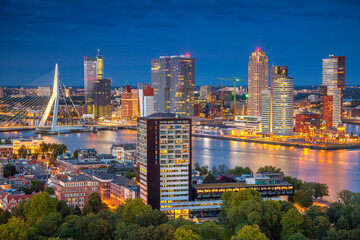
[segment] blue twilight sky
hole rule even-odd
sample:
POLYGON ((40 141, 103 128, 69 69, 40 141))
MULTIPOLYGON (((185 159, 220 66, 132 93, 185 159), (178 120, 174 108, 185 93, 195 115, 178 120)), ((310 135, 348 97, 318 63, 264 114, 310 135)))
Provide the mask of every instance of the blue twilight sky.
POLYGON ((0 85, 19 85, 31 82, 53 69, 55 62, 59 63, 60 73, 66 85, 83 86, 83 56, 96 56, 98 47, 104 58, 105 77, 111 78, 116 86, 151 81, 150 63, 152 57, 190 53, 197 61, 196 85, 220 85, 217 77, 230 77, 235 74, 247 80, 247 65, 249 55, 258 47, 265 51, 269 58, 270 66, 274 60, 275 65, 287 65, 296 85, 321 85, 321 59, 331 54, 346 56, 346 84, 360 84, 360 0, 300 0, 265 0, 261 1, 249 0, 154 0, 138 1, 132 0, 104 1, 88 0, 84 1, 66 0, 0 0, 0 85))

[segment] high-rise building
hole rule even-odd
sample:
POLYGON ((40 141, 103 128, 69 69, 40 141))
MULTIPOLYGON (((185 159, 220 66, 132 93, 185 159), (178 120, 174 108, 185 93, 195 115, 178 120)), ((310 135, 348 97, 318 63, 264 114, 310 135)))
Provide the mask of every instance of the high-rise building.
POLYGON ((265 53, 259 49, 255 50, 249 58, 248 71, 248 91, 249 95, 248 102, 248 114, 254 116, 260 116, 261 112, 261 94, 262 90, 267 90, 269 83, 269 71, 268 58, 265 53))
POLYGON ((127 119, 131 119, 136 117, 139 116, 139 96, 138 89, 132 89, 131 86, 127 85, 126 87, 125 85, 125 91, 121 96, 121 106, 122 118, 127 119))
POLYGON ((145 117, 154 113, 154 89, 149 85, 151 84, 140 84, 139 82, 138 86, 139 102, 140 113, 140 117, 145 117))
POLYGON ((196 82, 195 58, 191 58, 189 54, 176 56, 162 56, 158 58, 153 58, 151 61, 151 73, 152 85, 154 89, 154 112, 162 112, 175 113, 184 116, 193 116, 194 110, 194 90, 196 82))
MULTIPOLYGON (((164 211, 170 210, 168 206, 183 202, 189 202, 191 194, 191 168, 192 164, 191 133, 191 119, 187 118, 183 118, 178 115, 170 113, 155 113, 147 117, 138 117, 137 124, 137 151, 138 173, 140 185, 140 198, 146 203, 157 209, 164 211)), ((183 210, 188 212, 188 209, 183 210)))
POLYGON ((293 93, 294 89, 294 79, 286 76, 281 77, 276 77, 272 79, 271 87, 272 101, 272 133, 277 134, 291 134, 293 131, 294 124, 293 109, 294 97, 293 93))
MULTIPOLYGON (((103 56, 98 55, 97 57, 84 57, 84 78, 85 98, 85 102, 86 110, 87 114, 94 114, 94 118, 97 119, 100 117, 95 115, 94 109, 98 107, 93 106, 95 105, 95 104, 94 100, 96 91, 95 88, 95 82, 96 80, 100 80, 104 79, 103 62, 103 56)), ((103 94, 97 94, 97 100, 99 100, 102 102, 102 98, 98 98, 103 94)), ((102 83, 102 81, 97 81, 96 85, 97 84, 102 83)), ((102 84, 106 84, 105 85, 110 81, 106 81, 102 84)), ((97 103, 96 105, 98 106, 101 104, 97 103)))
POLYGON ((322 113, 323 117, 323 121, 325 121, 326 128, 327 127, 333 127, 333 96, 329 95, 325 95, 323 98, 323 111, 322 113))
POLYGON ((261 98, 261 105, 262 127, 262 132, 266 133, 279 134, 291 134, 293 131, 293 100, 294 82, 293 78, 288 77, 288 68, 285 66, 275 66, 271 68, 271 90, 263 90, 261 98))
POLYGON ((93 102, 91 111, 94 116, 95 119, 106 118, 111 116, 111 79, 96 79, 93 83, 93 90, 94 88, 93 97, 94 102, 93 102))
POLYGON ((4 96, 4 87, 0 87, 0 98, 3 98, 4 96))
POLYGON ((262 90, 261 95, 261 132, 264 133, 270 133, 272 129, 272 121, 271 100, 271 91, 269 90, 262 90))
POLYGON ((212 90, 211 86, 205 85, 207 86, 201 86, 200 89, 200 99, 202 100, 206 100, 207 102, 211 102, 211 96, 212 90))
POLYGON ((333 97, 332 100, 333 101, 332 106, 333 106, 332 113, 332 123, 326 123, 327 126, 336 127, 340 124, 342 124, 343 95, 343 90, 345 86, 345 56, 338 57, 330 54, 329 58, 323 59, 322 64, 323 69, 322 74, 322 85, 327 86, 327 95, 333 97))

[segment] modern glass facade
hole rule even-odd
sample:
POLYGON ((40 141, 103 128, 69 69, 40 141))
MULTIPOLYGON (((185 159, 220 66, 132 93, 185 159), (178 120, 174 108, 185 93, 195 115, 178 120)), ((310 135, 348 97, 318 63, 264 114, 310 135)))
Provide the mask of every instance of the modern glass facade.
POLYGON ((103 62, 103 56, 98 55, 97 57, 84 57, 84 78, 85 100, 86 114, 93 114, 95 119, 98 119, 102 117, 108 117, 111 113, 110 97, 111 93, 111 79, 104 79, 103 62))
MULTIPOLYGON (((323 59, 322 64, 323 68, 322 75, 322 84, 327 87, 327 95, 333 97, 332 102, 333 100, 332 107, 332 116, 331 123, 327 122, 326 123, 327 126, 336 127, 340 124, 342 124, 343 95, 343 89, 345 86, 345 56, 339 57, 332 55, 330 55, 329 58, 323 59)), ((325 121, 330 119, 328 116, 325 121)))
POLYGON ((182 116, 193 116, 194 112, 194 90, 196 83, 195 58, 192 58, 188 55, 181 55, 179 56, 164 56, 152 59, 151 66, 152 76, 151 74, 152 81, 152 85, 154 89, 154 112, 169 112, 178 114, 182 116))

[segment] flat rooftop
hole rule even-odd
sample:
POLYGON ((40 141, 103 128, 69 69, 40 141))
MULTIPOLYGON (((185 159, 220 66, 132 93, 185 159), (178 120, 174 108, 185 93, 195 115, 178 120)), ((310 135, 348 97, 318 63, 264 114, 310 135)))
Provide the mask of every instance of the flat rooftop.
POLYGON ((227 188, 246 187, 258 187, 277 186, 292 186, 292 184, 286 182, 282 182, 275 184, 247 184, 243 182, 231 182, 229 183, 216 183, 198 184, 192 184, 193 188, 198 189, 204 189, 223 188, 227 188))

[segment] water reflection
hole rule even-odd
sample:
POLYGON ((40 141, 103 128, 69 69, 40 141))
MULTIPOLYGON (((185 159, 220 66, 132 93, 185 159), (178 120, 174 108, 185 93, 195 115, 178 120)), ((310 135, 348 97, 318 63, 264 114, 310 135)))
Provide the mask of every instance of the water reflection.
MULTIPOLYGON (((329 151, 310 149, 306 149, 274 145, 220 140, 205 138, 193 138, 193 160, 201 165, 208 164, 210 168, 215 165, 225 164, 230 167, 241 166, 248 166, 254 170, 262 166, 269 165, 273 165, 281 168, 287 174, 308 181, 322 182, 329 185, 330 195, 332 199, 336 199, 336 193, 345 188, 354 191, 360 192, 360 150, 343 150, 329 151)), ((122 130, 117 132, 109 131, 101 131, 95 134, 91 133, 84 133, 43 136, 44 140, 48 142, 65 143, 71 152, 80 147, 80 148, 95 147, 99 153, 109 153, 111 145, 116 142, 132 142, 136 141, 136 132, 132 130, 122 130)), ((14 137, 37 137, 33 132, 0 133, 1 138, 13 136, 14 137)), ((356 134, 360 134, 356 130, 356 126, 346 126, 356 134)))

